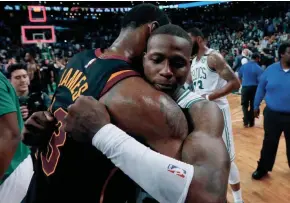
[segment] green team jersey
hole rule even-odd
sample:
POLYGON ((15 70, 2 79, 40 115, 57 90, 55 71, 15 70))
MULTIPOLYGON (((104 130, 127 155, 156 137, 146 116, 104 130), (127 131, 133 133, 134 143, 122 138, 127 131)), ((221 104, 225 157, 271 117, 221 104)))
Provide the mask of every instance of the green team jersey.
POLYGON ((51 53, 50 49, 48 48, 43 48, 41 52, 41 58, 45 60, 52 60, 53 59, 51 53))
MULTIPOLYGON (((2 73, 0 73, 0 116, 2 116, 9 113, 16 112, 17 114, 19 130, 21 131, 23 127, 23 121, 20 109, 18 98, 15 91, 13 87, 10 83, 2 73)), ((15 153, 13 158, 9 166, 7 171, 5 172, 4 176, 5 177, 0 180, 0 185, 18 166, 30 153, 30 151, 28 147, 21 142, 20 142, 15 153)))

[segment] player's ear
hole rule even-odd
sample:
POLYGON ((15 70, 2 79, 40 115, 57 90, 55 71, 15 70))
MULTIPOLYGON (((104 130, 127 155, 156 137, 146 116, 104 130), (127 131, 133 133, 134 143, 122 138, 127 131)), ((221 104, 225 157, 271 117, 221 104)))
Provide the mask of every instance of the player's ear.
POLYGON ((151 22, 153 23, 148 24, 149 28, 149 32, 150 34, 156 29, 159 27, 159 23, 156 21, 151 22))

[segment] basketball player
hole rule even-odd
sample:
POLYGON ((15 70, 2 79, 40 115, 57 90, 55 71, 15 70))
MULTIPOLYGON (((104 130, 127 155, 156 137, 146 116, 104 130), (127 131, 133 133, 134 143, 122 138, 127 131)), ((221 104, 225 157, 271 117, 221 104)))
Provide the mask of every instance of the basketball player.
MULTIPOLYGON (((127 202, 128 194, 132 195, 135 191, 130 190, 128 183, 120 177, 117 181, 117 186, 111 183, 117 177, 111 163, 93 147, 87 144, 81 144, 68 137, 61 127, 68 106, 72 104, 81 94, 90 95, 101 100, 107 107, 116 125, 131 134, 146 138, 146 142, 163 154, 173 157, 181 157, 181 147, 184 139, 188 133, 188 127, 184 114, 171 98, 165 94, 156 90, 143 80, 137 72, 133 70, 131 61, 135 61, 142 55, 146 42, 152 31, 160 25, 169 23, 165 14, 156 7, 149 4, 141 4, 130 11, 124 19, 123 28, 116 42, 106 50, 96 50, 96 54, 89 51, 78 54, 70 61, 60 81, 51 110, 58 121, 59 125, 50 140, 48 147, 54 149, 46 152, 47 145, 43 145, 38 157, 38 163, 42 170, 35 174, 28 196, 29 202, 58 202, 63 201, 110 202, 127 202), (141 94, 135 90, 143 90, 141 94)), ((226 187, 218 186, 218 193, 213 196, 203 196, 209 198, 215 198, 215 202, 220 202, 224 200, 226 187)), ((32 125, 39 127, 40 120, 31 118, 26 127, 26 131, 32 131, 32 125)), ((216 172, 227 174, 227 167, 222 167, 216 172)), ((44 132, 50 138, 47 128, 37 135, 45 137, 44 132)), ((226 164, 226 160, 216 159, 221 164, 226 164)), ((24 133, 27 143, 29 140, 29 133, 24 133)), ((227 181, 227 177, 219 176, 223 182, 227 181)), ((178 193, 183 192, 184 187, 178 188, 178 193)), ((167 84, 159 84, 163 87, 167 87, 167 84)))
MULTIPOLYGON (((153 151, 140 143, 112 124, 108 125, 110 118, 104 106, 97 102, 91 97, 81 97, 72 105, 68 109, 68 114, 65 119, 65 128, 75 140, 92 142, 93 138, 93 145, 105 154, 118 167, 141 186, 146 191, 153 197, 160 202, 192 202, 220 202, 224 203, 227 182, 225 173, 220 173, 219 170, 227 171, 226 163, 221 164, 228 156, 222 139, 223 123, 223 118, 218 106, 189 91, 184 92, 177 88, 183 85, 188 74, 190 66, 189 62, 191 53, 191 40, 186 31, 175 25, 170 24, 161 27, 154 31, 150 37, 147 48, 148 53, 145 56, 143 61, 145 77, 155 88, 168 93, 175 97, 181 107, 189 107, 184 111, 189 112, 190 122, 194 122, 195 129, 186 139, 182 148, 182 159, 193 166, 162 155, 153 151), (211 192, 206 187, 213 188, 211 192), (218 194, 218 192, 223 191, 223 194, 218 194), (218 161, 221 157, 222 162, 218 161), (219 190, 220 187, 224 189, 219 190)), ((157 136, 154 142, 159 142, 157 136)))
POLYGON ((207 40, 204 34, 197 28, 193 28, 189 30, 189 34, 192 40, 193 44, 193 55, 196 55, 192 62, 191 69, 191 74, 190 74, 192 83, 190 85, 192 90, 196 93, 204 96, 207 100, 216 102, 215 103, 219 106, 223 113, 225 124, 223 135, 224 141, 231 159, 231 166, 229 179, 229 183, 232 189, 235 203, 243 203, 240 186, 240 180, 238 168, 234 162, 235 155, 231 121, 230 108, 229 104, 226 98, 226 96, 234 90, 238 89, 240 86, 239 80, 221 55, 217 51, 208 48, 206 44, 207 40))

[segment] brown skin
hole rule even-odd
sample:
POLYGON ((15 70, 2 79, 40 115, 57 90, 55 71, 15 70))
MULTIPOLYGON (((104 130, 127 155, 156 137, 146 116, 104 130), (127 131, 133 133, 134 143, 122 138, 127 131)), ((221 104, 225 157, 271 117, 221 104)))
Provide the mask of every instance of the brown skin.
MULTIPOLYGON (((223 117, 219 108, 215 103, 207 101, 197 103, 193 104, 189 110, 190 115, 195 127, 194 131, 190 133, 183 143, 181 160, 195 166, 195 174, 188 191, 187 202, 199 202, 203 203, 210 202, 224 202, 226 197, 227 184, 229 171, 230 162, 229 157, 222 138, 222 134, 224 126, 223 117)), ((160 88, 160 84, 172 84, 183 85, 190 69, 190 62, 191 46, 186 39, 167 35, 156 35, 149 40, 147 48, 148 52, 144 57, 143 61, 144 71, 147 79, 152 83, 154 87, 170 94, 173 91, 168 91, 168 87, 160 88)))
POLYGON ((33 80, 34 78, 34 73, 37 72, 39 78, 41 78, 41 75, 37 64, 36 63, 34 58, 28 53, 26 53, 25 56, 25 58, 24 58, 27 63, 27 69, 28 75, 30 80, 33 80))
MULTIPOLYGON (((108 91, 100 100, 101 103, 105 104, 115 124, 122 129, 132 135, 146 137, 146 141, 150 144, 152 148, 158 148, 159 152, 171 157, 180 157, 181 151, 181 142, 188 134, 188 129, 185 116, 176 103, 166 94, 155 89, 143 79, 139 77, 131 77, 121 81, 108 91), (158 137, 158 143, 156 140, 158 137)), ((111 46, 103 53, 106 55, 115 55, 124 56, 135 62, 141 56, 146 47, 147 41, 151 33, 158 25, 155 21, 144 25, 136 29, 130 29, 130 28, 122 30, 119 36, 111 46)), ((24 137, 30 137, 34 135, 34 131, 41 135, 38 128, 29 127, 31 128, 25 132, 24 137)), ((30 124, 33 119, 46 120, 40 113, 40 118, 29 118, 25 124, 30 124)), ((46 130, 45 134, 52 133, 54 129, 51 128, 50 132, 46 130)), ((30 140, 32 139, 26 138, 24 140, 30 140)))
MULTIPOLYGON (((224 128, 223 121, 223 117, 219 108, 213 103, 208 101, 204 101, 192 105, 189 112, 196 129, 186 137, 185 141, 182 139, 175 139, 167 133, 163 133, 163 136, 153 137, 144 134, 148 144, 158 151, 164 154, 170 154, 170 151, 177 152, 181 150, 181 156, 176 158, 190 164, 195 165, 195 174, 188 191, 187 202, 198 202, 205 203, 210 202, 212 203, 225 201, 230 162, 227 151, 221 136, 224 128)), ((144 71, 147 78, 153 86, 161 90, 168 91, 184 83, 187 74, 189 70, 189 59, 191 51, 191 47, 189 42, 182 38, 165 35, 156 35, 149 40, 148 47, 148 52, 145 56, 143 61, 144 65, 144 71)), ((66 118, 65 131, 72 133, 73 138, 80 141, 87 141, 91 142, 92 138, 99 129, 111 121, 105 107, 91 97, 87 97, 81 96, 74 104, 69 107, 66 118)), ((128 120, 130 127, 134 121, 133 117, 132 119, 128 120)), ((142 125, 146 120, 142 116, 142 125)), ((132 112, 136 110, 140 112, 139 107, 132 112)), ((146 130, 142 129, 142 134, 146 130)), ((124 111, 121 113, 129 114, 124 111)), ((157 119, 155 122, 160 123, 157 119)))
MULTIPOLYGON (((193 105, 189 111, 192 119, 196 127, 194 131, 183 141, 179 141, 183 144, 181 157, 178 159, 188 163, 194 165, 195 172, 187 196, 187 202, 208 203, 221 203, 225 202, 229 170, 230 162, 228 154, 221 136, 223 131, 223 117, 218 107, 214 103, 207 101, 203 101, 193 105)), ((90 142, 97 131, 111 121, 104 105, 91 97, 80 96, 76 102, 69 107, 67 117, 66 115, 65 130, 70 132, 74 139, 83 142, 90 142)), ((159 140, 155 138, 155 142, 159 142, 159 140)), ((167 148, 167 150, 172 150, 172 148, 167 148)))
MULTIPOLYGON (((182 149, 182 144, 188 133, 187 123, 184 115, 175 102, 167 95, 155 89, 141 78, 135 77, 131 77, 120 82, 101 98, 99 103, 95 100, 85 97, 80 97, 69 109, 66 125, 66 130, 71 131, 76 131, 80 134, 87 137, 82 138, 72 134, 77 140, 90 140, 97 130, 110 121, 107 116, 101 116, 98 118, 106 120, 101 122, 96 117, 97 114, 107 115, 104 107, 100 103, 105 104, 110 115, 114 123, 119 127, 130 134, 141 136, 146 139, 148 144, 159 152, 168 156, 180 159, 184 156, 184 161, 188 162, 192 161, 190 156, 185 156, 186 152, 186 148, 193 150, 192 143, 189 141, 184 143, 184 149, 182 149), (87 122, 82 122, 85 117, 87 122)), ((225 187, 218 186, 213 189, 208 182, 218 179, 215 177, 204 177, 204 175, 210 175, 206 171, 197 169, 197 174, 195 178, 196 182, 191 187, 188 201, 191 202, 197 196, 195 189, 197 182, 201 181, 199 188, 203 191, 206 186, 205 194, 211 192, 208 202, 223 202, 225 199, 225 187), (206 178, 208 185, 203 182, 206 178)), ((112 45, 106 54, 114 53, 122 55, 122 53, 130 58, 129 51, 134 49, 137 45, 132 45, 132 36, 126 37, 131 33, 126 33, 127 35, 118 38, 130 40, 123 44, 130 47, 126 51, 117 43, 112 45)), ((209 167, 220 166, 220 168, 215 167, 215 173, 209 172, 213 174, 227 173, 222 179, 227 180, 228 174, 228 170, 216 163, 219 159, 215 158, 216 162, 212 164, 208 163, 209 167), (223 172, 219 169, 222 168, 223 172)), ((170 79, 167 81, 173 81, 173 78, 159 74, 156 84, 165 78, 170 79)), ((208 148, 208 144, 205 149, 194 148, 199 152, 207 156, 207 153, 216 153, 216 151, 203 152, 208 148)), ((191 138, 206 142, 205 135, 196 138, 194 133, 191 138)), ((214 135, 208 142, 215 145, 218 135, 214 135)), ((189 58, 186 64, 187 70, 183 80, 184 82, 189 68, 189 58)), ((228 160, 228 156, 224 147, 225 155, 225 159, 219 158, 220 161, 228 160)), ((202 164, 198 158, 197 167, 201 164, 203 168, 208 166, 202 164)), ((173 58, 169 55, 165 55, 168 62, 173 58)), ((144 36, 141 32, 134 35, 144 36)), ((221 116, 220 110, 216 107, 217 112, 221 116)), ((146 25, 143 31, 149 30, 146 25)), ((30 118, 25 124, 31 123, 30 118)), ((211 110, 211 116, 216 113, 211 110)), ((223 131, 214 129, 213 131, 218 132, 223 131)), ((224 182, 217 180, 218 184, 224 182)), ((191 53, 189 48, 186 53, 191 53)), ((222 122, 222 117, 217 118, 222 122)), ((224 129, 222 124, 219 129, 224 129)), ((32 132, 27 132, 26 136, 30 134, 32 132)), ((203 201, 205 197, 199 201, 203 201)), ((44 116, 41 117, 44 121, 44 116)))
MULTIPOLYGON (((216 89, 212 94, 208 95, 208 99, 211 101, 227 95, 231 93, 232 91, 237 90, 240 88, 240 82, 238 78, 232 70, 225 60, 222 55, 216 52, 211 52, 208 57, 207 61, 209 68, 210 68, 218 73, 221 78, 227 81, 227 84, 223 87, 219 89, 216 89)), ((197 60, 200 60, 203 55, 207 52, 209 48, 206 45, 207 41, 201 37, 199 36, 192 36, 189 32, 189 36, 191 37, 193 44, 193 54, 197 54, 197 60)), ((231 184, 232 191, 236 191, 240 190, 240 183, 232 185, 231 184)), ((203 95, 204 97, 207 95, 203 95)))
POLYGON ((39 148, 46 147, 49 140, 51 136, 53 131, 55 130, 57 122, 55 118, 49 112, 45 112, 41 111, 40 112, 36 112, 31 115, 25 123, 24 127, 22 131, 22 142, 27 145, 30 146, 37 147, 39 148))
POLYGON ((100 102, 106 105, 109 113, 113 119, 114 124, 129 134, 144 137, 150 146, 165 155, 176 158, 180 156, 181 142, 188 134, 188 129, 186 119, 183 113, 176 103, 167 95, 154 89, 151 85, 146 82, 141 78, 131 77, 120 82, 116 85, 106 94, 100 99, 100 102))
POLYGON ((230 159, 222 138, 222 134, 224 126, 222 113, 219 108, 215 103, 207 101, 202 101, 192 105, 189 111, 195 126, 195 128, 193 132, 189 134, 183 145, 182 159, 181 160, 187 163, 194 165, 195 172, 187 196, 187 202, 206 203, 224 203, 226 199, 228 178, 230 167, 230 159))
MULTIPOLYGON (((181 143, 180 140, 184 140, 188 132, 185 116, 176 103, 166 94, 155 89, 143 79, 139 77, 132 77, 121 81, 116 85, 100 99, 100 102, 106 105, 109 112, 115 124, 123 130, 130 134, 137 136, 145 137, 147 142, 152 148, 156 149, 163 154, 172 157, 176 157, 180 156, 181 143)), ((157 22, 151 22, 153 23, 146 24, 134 30, 123 30, 118 38, 104 54, 111 54, 124 56, 135 62, 143 53, 147 44, 147 41, 151 33, 157 26, 157 22)))
POLYGON ((16 113, 14 113, 16 112, 10 113, 0 116, 0 127, 1 131, 0 138, 0 179, 2 178, 10 163, 13 157, 19 143, 21 139, 20 138, 20 134, 18 126, 17 117, 16 113))
MULTIPOLYGON (((208 65, 211 69, 216 71, 219 75, 222 78, 227 81, 227 84, 222 88, 217 90, 211 94, 209 96, 209 100, 214 100, 227 95, 233 91, 239 89, 240 85, 239 80, 225 60, 222 55, 216 52, 212 52, 208 57, 208 65)), ((206 45, 206 41, 199 36, 197 37, 190 34, 189 34, 192 40, 194 49, 193 50, 193 54, 197 54, 197 60, 201 60, 199 59, 206 53, 209 48, 206 45)))
POLYGON ((143 67, 154 67, 152 68, 144 68, 144 72, 146 77, 153 86, 158 90, 171 94, 173 93, 172 91, 176 90, 177 86, 181 86, 185 83, 185 79, 184 75, 188 75, 189 70, 190 66, 189 58, 191 53, 190 46, 189 42, 182 38, 162 34, 154 36, 150 39, 147 47, 148 53, 144 56, 143 61, 143 67), (171 43, 165 43, 168 42, 173 42, 171 43))

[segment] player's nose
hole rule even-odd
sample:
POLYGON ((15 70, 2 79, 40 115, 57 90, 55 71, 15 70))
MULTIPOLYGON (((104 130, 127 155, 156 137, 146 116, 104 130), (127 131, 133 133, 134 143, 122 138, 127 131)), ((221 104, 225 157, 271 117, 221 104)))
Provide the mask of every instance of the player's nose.
POLYGON ((168 79, 172 78, 173 77, 173 73, 169 65, 165 65, 163 69, 160 71, 160 75, 168 79))

